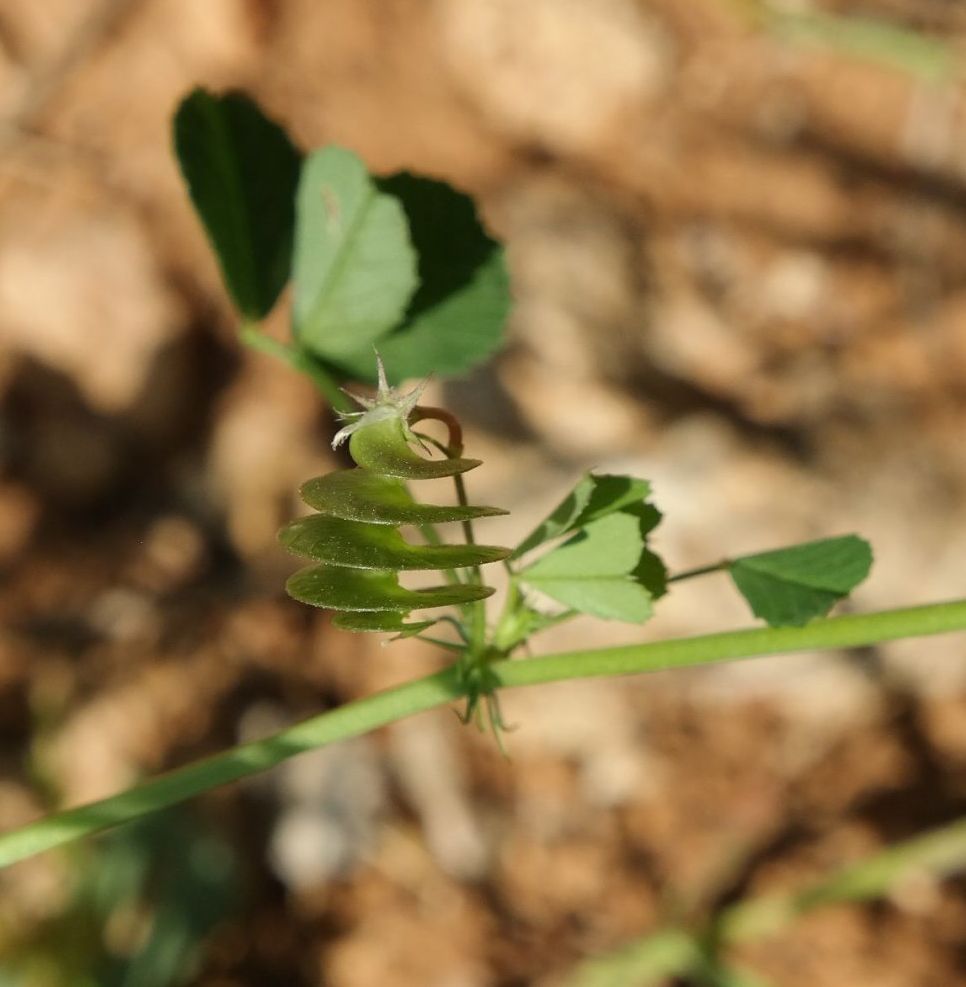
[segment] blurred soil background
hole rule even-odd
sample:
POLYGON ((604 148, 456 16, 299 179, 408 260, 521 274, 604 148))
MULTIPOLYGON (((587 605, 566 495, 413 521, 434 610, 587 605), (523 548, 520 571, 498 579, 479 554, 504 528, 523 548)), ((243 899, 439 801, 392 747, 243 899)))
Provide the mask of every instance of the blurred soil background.
MULTIPOLYGON (((472 377, 433 388, 467 423, 469 452, 486 462, 469 480, 475 500, 513 509, 485 526, 487 541, 508 543, 528 530, 588 466, 649 477, 665 515, 656 546, 674 570, 799 540, 860 530, 877 550, 873 576, 848 606, 865 610, 963 595, 966 526, 966 8, 939 0, 758 4, 748 0, 0 0, 0 827, 5 829, 437 667, 429 646, 345 635, 280 592, 293 563, 274 546, 275 528, 296 513, 297 484, 332 467, 331 418, 308 382, 237 345, 230 307, 170 154, 170 115, 192 85, 247 88, 309 148, 333 141, 357 150, 377 172, 405 169, 443 178, 476 196, 489 226, 506 242, 516 301, 504 353, 472 377)), ((564 984, 577 961, 756 893, 792 888, 966 811, 966 644, 955 636, 852 653, 792 657, 608 683, 575 682, 506 696, 511 761, 445 710, 299 760, 258 780, 209 795, 161 824, 19 865, 0 876, 0 958, 22 966, 17 985, 189 983, 198 987, 468 987, 564 984)), ((966 882, 920 879, 874 905, 829 908, 733 954, 750 970, 783 987, 950 985, 966 982, 966 882)), ((582 621, 536 642, 538 651, 742 626, 751 619, 721 576, 679 587, 644 629, 582 621)))

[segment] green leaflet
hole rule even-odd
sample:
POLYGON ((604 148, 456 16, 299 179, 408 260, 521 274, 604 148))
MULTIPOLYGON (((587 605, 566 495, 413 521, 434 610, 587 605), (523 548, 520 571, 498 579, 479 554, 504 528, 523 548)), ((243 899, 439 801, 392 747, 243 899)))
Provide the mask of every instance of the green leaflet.
POLYGON ((281 127, 265 116, 254 102, 240 92, 216 96, 198 87, 180 103, 174 121, 174 143, 179 164, 194 205, 218 259, 224 280, 238 310, 249 319, 258 320, 270 311, 289 278, 295 220, 295 192, 301 168, 301 154, 281 127))
MULTIPOLYGON (((413 243, 417 252, 420 284, 399 324, 377 344, 396 381, 424 376, 431 373, 447 376, 460 375, 490 356, 501 345, 503 329, 511 302, 508 277, 501 247, 483 230, 472 199, 444 183, 402 172, 376 182, 381 191, 398 198, 405 211, 413 243)), ((363 345, 355 355, 337 361, 341 369, 363 380, 372 374, 372 352, 363 345)))
POLYGON ((872 565, 872 547, 856 534, 815 541, 772 551, 740 557, 731 561, 728 568, 735 585, 748 602, 754 614, 763 619, 771 626, 801 626, 814 618, 822 615, 866 578, 872 565))
POLYGON ((302 347, 319 358, 334 360, 364 351, 399 321, 417 285, 416 255, 411 243, 405 213, 396 199, 379 191, 360 159, 349 150, 332 146, 312 153, 304 164, 298 188, 294 262, 293 334, 302 347))
MULTIPOLYGON (((647 481, 620 475, 587 473, 544 521, 525 538, 513 552, 513 558, 518 558, 548 541, 580 528, 589 523, 633 505, 640 505, 650 493, 650 485, 647 481)), ((655 527, 661 516, 651 505, 646 505, 653 514, 653 522, 649 527, 655 527)))
POLYGON ((665 578, 663 564, 645 546, 644 523, 639 515, 619 510, 590 522, 567 541, 525 568, 520 574, 521 581, 572 609, 602 618, 642 623, 651 616, 653 599, 663 593, 665 578))
POLYGON ((548 542, 569 534, 573 535, 525 567, 519 574, 520 580, 571 609, 603 618, 640 623, 651 617, 652 601, 666 592, 666 572, 662 561, 647 548, 647 537, 662 517, 659 511, 645 500, 651 490, 648 482, 627 476, 587 473, 549 516, 522 541, 511 557, 517 558, 548 542))

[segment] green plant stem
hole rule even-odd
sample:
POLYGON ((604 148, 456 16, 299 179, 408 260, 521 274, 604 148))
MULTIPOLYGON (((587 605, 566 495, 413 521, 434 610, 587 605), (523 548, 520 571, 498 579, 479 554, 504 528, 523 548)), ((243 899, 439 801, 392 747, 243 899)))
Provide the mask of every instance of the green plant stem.
POLYGON ((701 950, 693 935, 685 930, 670 929, 660 931, 624 946, 604 956, 597 957, 580 964, 575 972, 566 982, 566 987, 626 987, 631 984, 640 987, 666 983, 668 978, 684 973, 701 962, 701 950))
POLYGON ((334 410, 343 412, 352 410, 352 403, 340 389, 335 381, 318 361, 295 347, 281 342, 265 334, 253 323, 245 323, 239 333, 241 341, 251 348, 279 359, 295 369, 309 376, 334 410))
POLYGON ((861 862, 848 866, 801 890, 783 895, 765 896, 735 905, 725 911, 714 924, 713 933, 717 941, 731 943, 772 935, 803 914, 826 905, 873 899, 888 893, 903 878, 915 872, 940 876, 966 868, 966 818, 890 847, 861 862))
POLYGON ((667 581, 668 583, 680 581, 711 573, 727 570, 730 564, 730 560, 722 560, 720 562, 699 567, 668 576, 667 581))
POLYGON ((642 987, 663 982, 667 977, 690 975, 707 962, 707 944, 713 941, 715 952, 724 946, 774 935, 804 914, 823 906, 877 898, 886 894, 905 878, 916 873, 940 877, 966 869, 966 820, 959 820, 888 848, 859 863, 849 865, 802 889, 784 894, 765 895, 726 908, 713 922, 708 933, 692 932, 682 929, 665 929, 582 964, 568 983, 568 987, 613 987, 629 983, 642 987))
POLYGON ((449 641, 443 639, 422 634, 416 634, 416 638, 444 649, 459 653, 461 656, 465 651, 465 645, 449 641))
MULTIPOLYGON (((486 602, 482 600, 469 605, 469 635, 471 644, 477 650, 482 649, 485 643, 486 635, 486 602)), ((457 473, 453 477, 458 503, 465 508, 469 503, 465 483, 461 474, 457 473)), ((466 542, 471 545, 476 544, 472 521, 467 519, 461 523, 466 542)), ((480 566, 473 566, 470 571, 471 575, 469 582, 482 585, 483 580, 480 566)))
MULTIPOLYGON (((456 665, 443 671, 326 712, 264 739, 240 746, 186 766, 105 799, 58 813, 0 836, 0 867, 187 799, 209 789, 260 772, 302 752, 363 733, 421 711, 438 707, 465 695, 456 665)), ((889 640, 966 630, 966 604, 965 600, 819 620, 800 628, 759 628, 599 649, 584 650, 519 661, 496 661, 487 668, 495 687, 516 687, 577 678, 632 674, 782 653, 828 648, 867 646, 889 640)))
MULTIPOLYGON (((449 430, 448 444, 444 444, 434 437, 421 432, 417 434, 419 438, 432 445, 448 457, 459 458, 463 452, 462 431, 457 419, 448 412, 442 409, 421 406, 417 406, 412 416, 412 422, 433 419, 444 422, 449 430)), ((476 652, 481 651, 485 643, 486 633, 486 608, 485 601, 477 601, 462 608, 467 620, 470 643, 476 652)), ((469 505, 465 482, 462 473, 452 475, 458 504, 464 507, 469 505)), ((476 544, 472 520, 467 519, 460 522, 466 544, 476 544)), ((472 566, 467 582, 482 585, 483 581, 481 567, 472 566)))
POLYGON ((54 814, 20 829, 0 836, 0 866, 175 804, 209 789, 265 770, 297 754, 340 740, 356 736, 424 710, 442 705, 461 696, 452 670, 448 670, 328 711, 264 739, 239 746, 159 776, 111 797, 54 814))
POLYGON ((567 610, 551 616, 542 617, 540 622, 535 624, 531 619, 535 612, 529 608, 511 568, 508 589, 504 606, 492 636, 492 644, 497 651, 504 655, 509 655, 520 645, 536 634, 578 616, 580 612, 573 610, 567 610))
MULTIPOLYGON (((430 524, 423 524, 418 527, 427 544, 436 546, 445 544, 444 540, 439 534, 435 526, 430 524)), ((459 576, 457 570, 449 569, 438 570, 445 582, 451 585, 456 585, 464 582, 459 576)))

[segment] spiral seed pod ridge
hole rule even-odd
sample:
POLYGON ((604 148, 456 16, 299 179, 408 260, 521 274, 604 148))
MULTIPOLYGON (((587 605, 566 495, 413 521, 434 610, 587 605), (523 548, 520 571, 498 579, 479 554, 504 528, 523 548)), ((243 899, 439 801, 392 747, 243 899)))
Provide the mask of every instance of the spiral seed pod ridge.
POLYGON ((467 505, 424 504, 413 499, 406 482, 455 476, 479 466, 481 461, 454 456, 427 458, 415 452, 407 408, 404 414, 372 415, 350 427, 349 454, 357 466, 310 479, 299 489, 302 500, 317 513, 288 523, 278 534, 284 548, 313 562, 290 577, 285 590, 298 601, 338 612, 333 624, 344 629, 413 634, 435 622, 431 619, 405 622, 412 611, 472 603, 490 596, 495 590, 479 582, 455 578, 445 585, 416 589, 405 588, 399 581, 399 572, 411 570, 438 570, 446 572, 476 567, 507 558, 511 550, 495 546, 468 544, 417 544, 404 538, 399 528, 461 522, 508 513, 498 508, 467 505))

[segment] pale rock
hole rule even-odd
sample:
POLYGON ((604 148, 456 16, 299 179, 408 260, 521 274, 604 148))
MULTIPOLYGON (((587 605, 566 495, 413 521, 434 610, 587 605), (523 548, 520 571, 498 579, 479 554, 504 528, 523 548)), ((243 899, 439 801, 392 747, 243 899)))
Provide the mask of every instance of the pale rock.
POLYGON ((0 316, 4 348, 30 356, 72 378, 92 407, 107 414, 128 408, 145 385, 154 357, 161 347, 180 335, 186 314, 161 277, 147 241, 145 230, 125 211, 105 207, 89 214, 45 215, 42 222, 20 220, 16 238, 7 234, 0 243, 0 316))
POLYGON ((244 555, 250 557, 276 550, 276 535, 280 525, 305 508, 296 498, 299 484, 333 468, 331 453, 317 445, 311 434, 318 403, 312 384, 285 366, 277 365, 267 356, 253 355, 246 370, 226 394, 217 417, 208 462, 207 482, 212 499, 223 506, 232 543, 244 555))
POLYGON ((44 0, 40 3, 23 3, 16 0, 1 0, 0 11, 6 37, 11 38, 18 58, 36 73, 41 64, 51 65, 78 34, 84 30, 84 25, 97 17, 99 8, 104 8, 103 0, 44 0))
MULTIPOLYGON (((269 859, 273 870, 287 886, 295 890, 311 888, 348 873, 375 847, 379 821, 386 808, 387 795, 384 774, 371 738, 357 738, 332 746, 310 750, 279 765, 267 775, 250 779, 246 784, 277 801, 277 815, 269 841, 269 859)), ((268 737, 287 726, 290 718, 282 707, 262 702, 246 710, 238 726, 241 741, 248 743, 268 737)))
MULTIPOLYGON (((646 743, 638 734, 638 720, 624 682, 581 681, 558 683, 538 689, 511 690, 500 696, 504 718, 509 725, 519 724, 520 728, 510 733, 506 739, 511 753, 522 758, 530 754, 549 754, 574 760, 579 764, 581 789, 590 803, 602 807, 613 807, 651 794, 662 786, 659 764, 648 754, 646 743)), ((572 807, 563 803, 552 805, 542 798, 532 821, 548 830, 565 829, 572 807)), ((527 813, 527 805, 519 811, 527 813)))
POLYGON ((657 303, 646 344, 649 355, 659 369, 670 376, 697 382, 703 387, 719 393, 730 393, 737 380, 746 379, 756 371, 759 357, 754 343, 735 332, 718 311, 695 295, 676 293, 657 303))
POLYGON ((620 121, 659 96, 667 85, 670 57, 667 37, 629 0, 479 0, 438 0, 437 7, 444 52, 453 78, 491 120, 520 139, 537 140, 557 150, 571 153, 590 150, 620 125, 620 121))
POLYGON ((788 251, 776 258, 756 281, 762 317, 780 319, 802 319, 815 318, 821 314, 820 309, 829 289, 829 277, 828 264, 818 254, 802 251, 788 251))
POLYGON ((390 728, 390 756, 402 789, 420 818, 428 848, 443 870, 461 879, 480 879, 486 874, 487 850, 467 789, 467 781, 461 761, 454 754, 456 739, 453 734, 458 727, 447 713, 445 723, 437 712, 398 722, 390 728))

